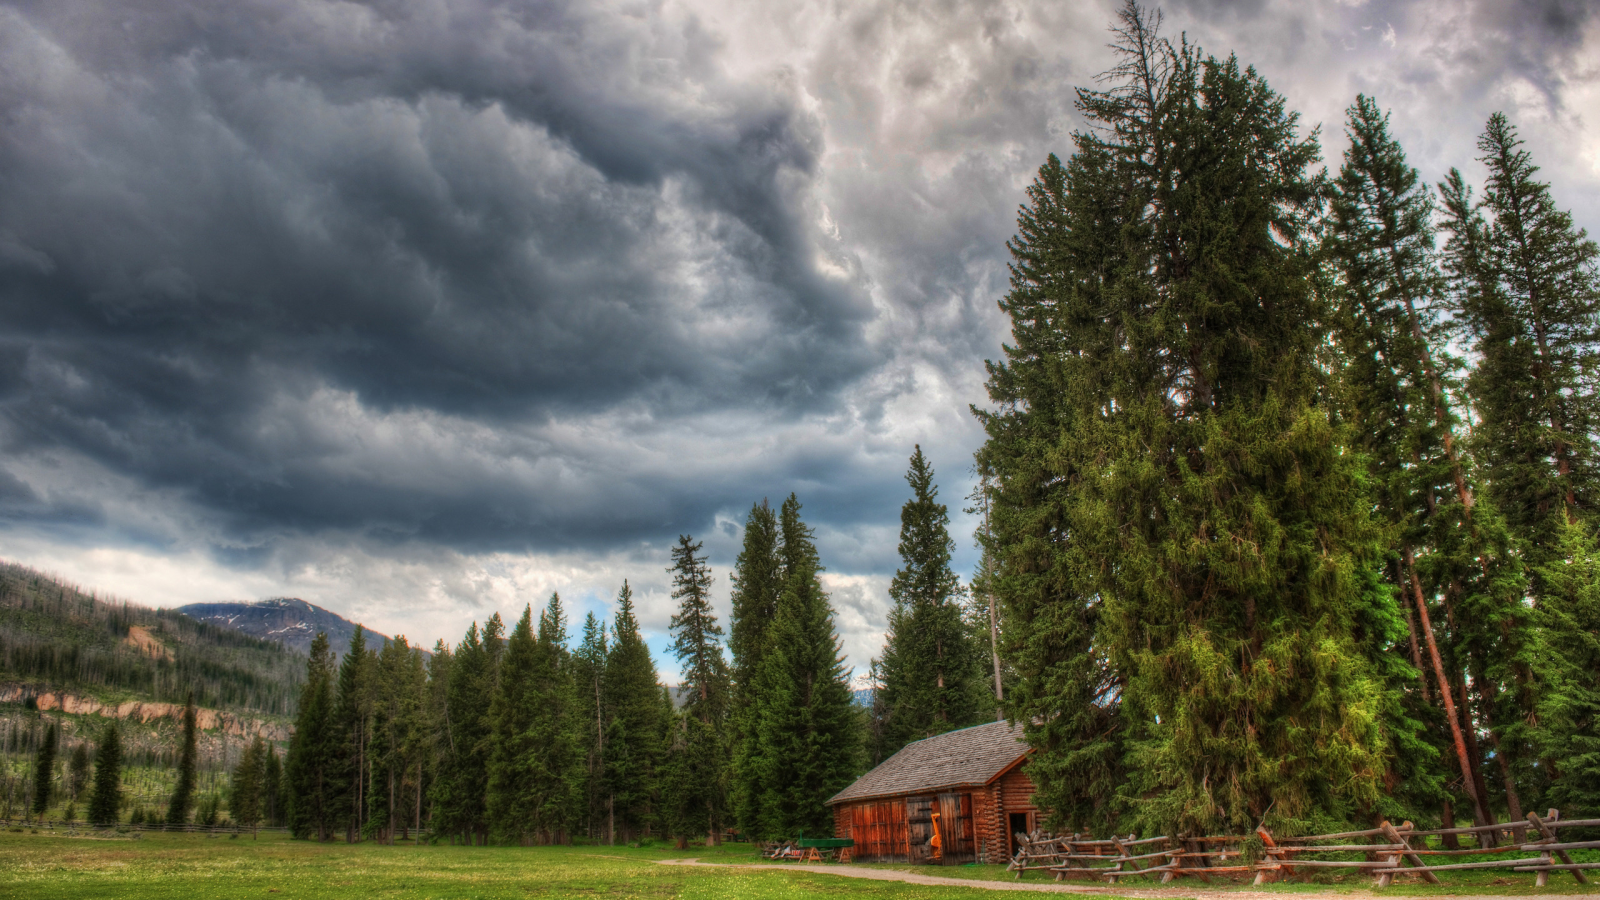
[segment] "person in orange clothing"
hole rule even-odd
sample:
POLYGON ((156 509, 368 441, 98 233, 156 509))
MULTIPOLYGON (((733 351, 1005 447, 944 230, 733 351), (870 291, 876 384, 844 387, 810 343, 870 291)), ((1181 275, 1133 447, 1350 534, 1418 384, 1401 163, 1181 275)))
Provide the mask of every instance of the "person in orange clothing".
POLYGON ((933 828, 929 844, 932 851, 929 859, 935 860, 942 859, 942 842, 939 830, 939 812, 935 809, 932 813, 933 828))

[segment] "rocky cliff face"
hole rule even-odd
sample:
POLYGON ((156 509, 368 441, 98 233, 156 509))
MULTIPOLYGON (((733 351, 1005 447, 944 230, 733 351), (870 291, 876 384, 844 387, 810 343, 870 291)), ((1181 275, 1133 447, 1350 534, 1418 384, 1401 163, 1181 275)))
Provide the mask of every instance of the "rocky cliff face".
MULTIPOLYGON (((348 647, 357 624, 327 610, 297 598, 276 598, 250 603, 201 603, 180 607, 177 611, 198 620, 241 632, 258 638, 280 642, 289 649, 306 655, 317 632, 327 632, 331 649, 340 654, 348 647)), ((387 636, 366 630, 367 647, 380 647, 389 640, 387 636)))
MULTIPOLYGON (((44 712, 59 711, 74 715, 96 715, 147 724, 166 720, 181 723, 184 707, 180 704, 131 700, 116 704, 106 704, 94 698, 61 691, 38 691, 26 684, 0 685, 0 703, 25 703, 31 698, 37 709, 44 712)), ((251 738, 258 734, 271 741, 287 741, 293 732, 286 724, 241 716, 213 709, 196 708, 196 724, 203 731, 219 731, 232 736, 251 738)))

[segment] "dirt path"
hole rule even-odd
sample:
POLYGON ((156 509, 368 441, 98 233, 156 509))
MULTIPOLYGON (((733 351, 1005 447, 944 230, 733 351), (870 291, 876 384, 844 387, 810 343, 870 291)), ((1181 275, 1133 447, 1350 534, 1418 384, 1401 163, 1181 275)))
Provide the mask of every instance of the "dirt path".
MULTIPOLYGON (((1130 900, 1175 900, 1191 898, 1195 900, 1289 900, 1292 894, 1234 889, 1221 891, 1197 885, 1163 888, 1124 888, 1064 883, 997 881, 945 877, 886 869, 875 869, 835 865, 777 864, 725 864, 701 862, 697 859, 658 860, 661 865, 673 865, 752 869, 775 869, 871 880, 901 882, 920 885, 965 887, 983 890, 1037 892, 1123 898, 1130 900)), ((1363 889, 1330 888, 1326 893, 1356 900, 1379 900, 1379 895, 1363 889)), ((1428 900, 1448 900, 1452 898, 1470 896, 1470 900, 1513 900, 1507 897, 1441 894, 1431 896, 1428 900)))

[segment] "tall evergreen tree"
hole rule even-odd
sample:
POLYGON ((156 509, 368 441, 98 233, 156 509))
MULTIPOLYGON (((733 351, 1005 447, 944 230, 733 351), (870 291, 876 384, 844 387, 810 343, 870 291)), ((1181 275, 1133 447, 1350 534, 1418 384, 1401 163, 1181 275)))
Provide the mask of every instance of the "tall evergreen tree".
POLYGON ((1511 815, 1520 813, 1517 791, 1538 797, 1556 766, 1535 764, 1539 747, 1563 743, 1539 734, 1542 721, 1526 713, 1557 687, 1537 684, 1547 670, 1535 661, 1544 653, 1536 630, 1547 606, 1557 608, 1549 622, 1564 618, 1558 607, 1581 594, 1572 579, 1585 568, 1566 552, 1583 544, 1571 527, 1582 521, 1592 529, 1595 517, 1597 396, 1592 375, 1600 361, 1595 319, 1600 303, 1596 245, 1556 204, 1506 117, 1495 114, 1477 144, 1490 175, 1482 204, 1475 204, 1460 172, 1453 170, 1441 189, 1450 239, 1446 251, 1455 314, 1479 359, 1467 385, 1478 419, 1473 438, 1496 507, 1503 511, 1530 575, 1533 604, 1459 611, 1462 621, 1482 623, 1476 652, 1491 662, 1471 671, 1484 711, 1490 713, 1496 760, 1505 776, 1511 815), (1545 579, 1560 572, 1558 584, 1545 579))
POLYGON ((1329 315, 1319 291, 1311 225, 1324 187, 1313 171, 1318 143, 1298 136, 1297 118, 1255 71, 1160 39, 1156 18, 1130 2, 1121 13, 1117 45, 1122 60, 1101 90, 1079 90, 1078 107, 1095 129, 1076 134, 1072 165, 1047 164, 1019 224, 1017 280, 1008 303, 1019 347, 990 375, 992 397, 1002 408, 989 418, 985 462, 1001 476, 996 519, 1001 591, 1019 593, 1024 615, 1011 617, 1028 668, 1079 669, 1060 696, 1008 696, 1013 715, 1113 706, 1115 738, 1079 719, 1050 734, 1031 721, 1044 794, 1068 801, 1060 813, 1100 829, 1122 821, 1141 830, 1207 833, 1266 824, 1295 829, 1355 819, 1376 805, 1390 749, 1383 726, 1390 690, 1361 643, 1377 630, 1388 640, 1402 628, 1392 595, 1378 581, 1384 547, 1361 490, 1362 472, 1326 409, 1319 354, 1329 315), (1124 770, 1111 809, 1080 799, 1101 776, 1104 756, 1081 752, 1121 740, 1124 770), (1061 632, 1066 647, 1040 653, 1025 646, 1061 632), (1050 412, 1034 420, 1035 400, 1050 412))
POLYGON ((87 745, 80 741, 74 747, 69 760, 69 783, 72 800, 76 801, 87 783, 90 772, 90 759, 87 745))
POLYGON ((756 677, 766 653, 769 629, 776 616, 783 581, 778 518, 766 500, 752 506, 745 524, 742 547, 732 574, 732 608, 730 618, 729 648, 731 655, 732 702, 730 712, 732 755, 730 798, 733 816, 741 831, 751 835, 759 830, 762 817, 760 799, 764 791, 757 718, 756 677))
POLYGON ((853 699, 829 600, 818 579, 821 569, 810 528, 801 520, 798 498, 792 493, 782 506, 779 518, 784 587, 755 684, 754 700, 761 788, 758 836, 830 835, 833 815, 824 802, 854 780, 860 747, 861 723, 853 699))
POLYGON ((1564 523, 1556 560, 1547 564, 1539 579, 1546 590, 1539 611, 1544 638, 1539 644, 1535 664, 1542 681, 1534 716, 1536 724, 1530 736, 1552 781, 1545 800, 1560 810, 1600 810, 1600 547, 1590 526, 1578 523, 1564 523))
POLYGON ((347 841, 353 842, 362 838, 366 821, 371 766, 370 747, 375 683, 376 657, 366 646, 364 628, 358 624, 339 667, 334 723, 337 733, 338 749, 334 757, 333 784, 335 803, 340 809, 347 841))
POLYGON ((194 800, 197 754, 197 722, 192 691, 186 701, 183 717, 183 744, 180 753, 177 781, 167 810, 166 823, 174 825, 186 824, 194 800))
POLYGON ((373 663, 370 693, 371 713, 368 755, 367 833, 377 835, 383 842, 392 844, 397 831, 413 820, 409 800, 414 797, 420 805, 421 749, 426 730, 424 718, 425 671, 420 652, 410 647, 404 635, 397 635, 383 646, 373 663))
POLYGON ((1481 357, 1468 386, 1482 423, 1476 429, 1494 495, 1517 536, 1525 542, 1536 566, 1553 557, 1561 532, 1558 522, 1595 509, 1597 395, 1589 375, 1600 361, 1596 343, 1596 314, 1600 307, 1596 244, 1554 203, 1548 184, 1536 180, 1537 168, 1503 113, 1492 116, 1477 145, 1489 175, 1482 206, 1474 206, 1457 171, 1440 188, 1445 198, 1453 269, 1458 278, 1458 312, 1481 357))
POLYGON ((441 759, 434 786, 434 823, 438 831, 469 843, 486 843, 489 827, 486 807, 492 720, 488 709, 498 689, 503 627, 498 612, 487 620, 481 632, 474 622, 455 651, 446 696, 445 752, 441 759))
POLYGON ((672 553, 673 596, 681 605, 669 624, 674 635, 673 650, 678 659, 683 679, 680 689, 685 692, 685 705, 678 729, 681 736, 679 749, 674 753, 676 789, 673 794, 676 831, 683 837, 705 833, 708 846, 719 844, 727 811, 730 753, 727 731, 730 697, 730 676, 720 643, 721 631, 710 604, 711 577, 709 566, 700 552, 703 545, 682 534, 672 553))
POLYGON ((591 612, 586 616, 580 645, 573 655, 574 684, 576 692, 575 717, 578 723, 579 747, 583 757, 583 830, 590 838, 597 838, 604 832, 606 804, 603 777, 605 719, 603 697, 603 679, 608 652, 605 623, 591 612))
POLYGON ((492 830, 502 840, 525 844, 547 843, 562 837, 574 814, 580 761, 573 712, 575 694, 566 653, 565 620, 558 595, 553 595, 535 634, 530 606, 512 631, 503 662, 499 689, 491 708, 492 731, 488 807, 492 830))
POLYGON ((121 788, 122 752, 120 730, 116 721, 111 721, 106 725, 96 750, 94 781, 87 812, 87 822, 96 825, 109 825, 118 823, 122 799, 121 788))
POLYGON ((265 786, 268 749, 264 739, 258 734, 242 753, 232 773, 228 803, 230 814, 235 824, 255 831, 261 820, 263 804, 263 793, 265 786))
POLYGON ((291 832, 297 838, 327 841, 342 821, 337 806, 340 762, 339 735, 334 718, 334 658, 325 633, 319 632, 311 645, 307 668, 307 678, 301 694, 295 729, 286 763, 286 779, 290 801, 288 815, 291 832))
MULTIPOLYGON (((1438 718, 1429 707, 1437 697, 1450 739, 1444 747, 1462 773, 1461 784, 1479 822, 1492 818, 1475 737, 1482 727, 1498 740, 1492 689, 1486 679, 1505 672, 1526 645, 1523 572, 1492 501, 1483 499, 1456 435, 1458 426, 1447 388, 1455 361, 1438 350, 1449 343, 1439 321, 1444 282, 1434 259, 1431 198, 1387 129, 1387 117, 1364 95, 1350 108, 1347 129, 1351 141, 1333 196, 1329 245, 1343 280, 1336 333, 1344 350, 1345 411, 1353 420, 1357 444, 1367 459, 1378 512, 1392 530, 1395 561, 1388 572, 1406 607, 1411 661, 1433 676, 1435 690, 1428 690, 1425 675, 1410 706, 1419 717, 1438 718), (1458 699, 1467 680, 1467 669, 1482 701, 1475 722, 1471 705, 1458 699)), ((1425 756, 1400 752, 1412 745, 1402 724, 1394 721, 1396 788, 1389 792, 1401 805, 1384 811, 1395 818, 1409 814, 1404 804, 1422 802, 1437 792, 1425 756)), ((1375 662, 1392 667, 1405 646, 1392 653, 1374 643, 1375 662)), ((1514 780, 1505 777, 1508 807, 1521 817, 1514 780)), ((1390 680, 1402 688, 1412 677, 1395 669, 1390 680)), ((1506 773, 1506 753, 1494 754, 1506 773)))
POLYGON ((938 501, 932 470, 918 444, 912 455, 906 477, 914 495, 902 506, 899 551, 903 563, 890 584, 890 596, 893 601, 880 669, 883 716, 882 743, 874 756, 885 759, 909 742, 981 722, 987 699, 981 652, 965 619, 962 604, 963 588, 949 564, 955 545, 948 533, 948 509, 938 501))
POLYGON ((281 827, 285 824, 284 820, 282 799, 284 791, 284 782, 282 761, 276 749, 269 745, 266 750, 261 797, 261 811, 262 819, 269 827, 281 827))
POLYGON ((629 841, 657 825, 660 765, 667 725, 662 716, 661 690, 653 660, 639 632, 633 609, 631 588, 625 580, 618 597, 618 610, 613 623, 613 637, 603 677, 603 696, 606 720, 604 767, 609 839, 629 841))
POLYGON ((43 740, 40 744, 35 758, 34 791, 31 812, 42 820, 49 807, 53 792, 55 758, 57 753, 58 735, 57 726, 53 723, 48 726, 43 740))

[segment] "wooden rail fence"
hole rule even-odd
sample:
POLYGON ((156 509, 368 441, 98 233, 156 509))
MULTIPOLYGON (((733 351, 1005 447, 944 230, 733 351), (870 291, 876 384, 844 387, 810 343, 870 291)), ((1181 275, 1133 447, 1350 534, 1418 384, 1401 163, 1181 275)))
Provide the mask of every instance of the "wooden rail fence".
POLYGON ((1470 869, 1504 869, 1535 874, 1537 886, 1546 886, 1550 873, 1567 871, 1580 883, 1589 884, 1583 870, 1600 868, 1600 862, 1574 862, 1569 850, 1600 850, 1600 841, 1561 841, 1560 829, 1600 827, 1600 819, 1563 820, 1554 808, 1543 817, 1529 812, 1527 820, 1453 829, 1417 830, 1408 822, 1395 826, 1388 822, 1369 830, 1288 838, 1275 836, 1263 827, 1252 836, 1172 836, 1093 839, 1078 835, 1017 834, 1018 849, 1008 868, 1020 879, 1026 871, 1050 870, 1058 881, 1071 877, 1099 878, 1114 883, 1124 876, 1160 876, 1163 884, 1187 875, 1209 882, 1211 877, 1253 874, 1257 885, 1285 876, 1304 879, 1317 869, 1356 869, 1375 876, 1378 886, 1388 886, 1396 875, 1412 874, 1438 884, 1437 872, 1470 869), (1434 847, 1429 838, 1471 838, 1478 846, 1465 849, 1434 847), (1450 862, 1451 856, 1497 856, 1486 861, 1450 862))

